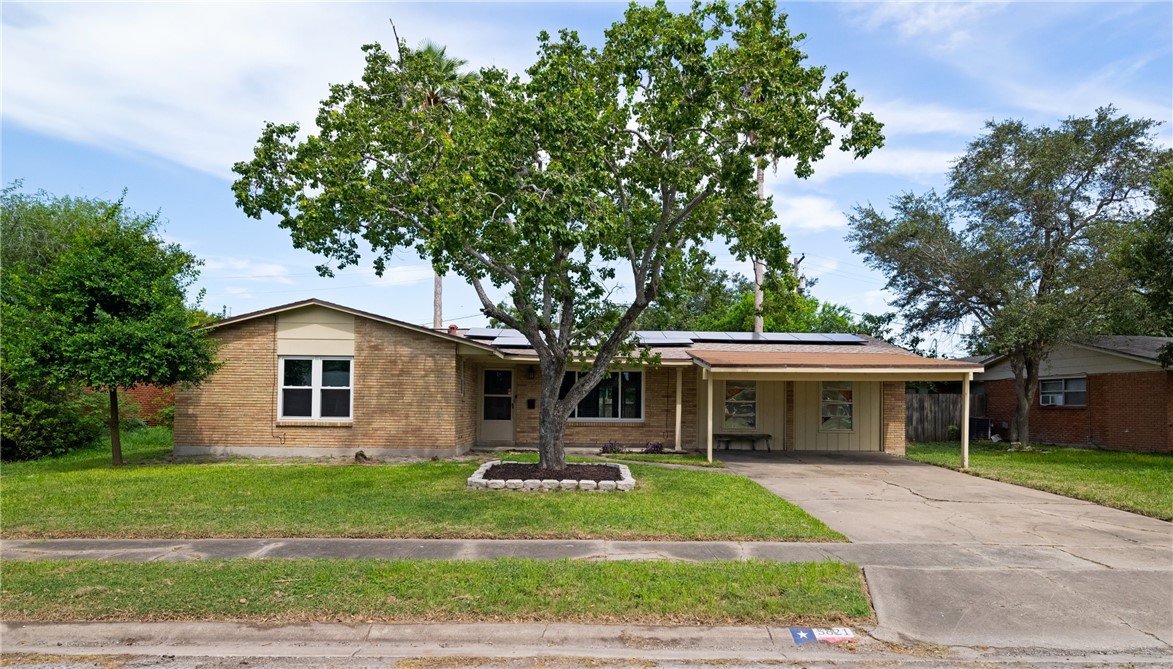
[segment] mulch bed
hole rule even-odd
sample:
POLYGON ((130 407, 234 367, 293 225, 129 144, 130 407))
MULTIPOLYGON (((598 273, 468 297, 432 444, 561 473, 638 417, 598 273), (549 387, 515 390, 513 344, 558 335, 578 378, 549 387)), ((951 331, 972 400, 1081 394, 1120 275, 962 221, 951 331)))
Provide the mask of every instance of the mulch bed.
POLYGON ((518 463, 502 463, 491 466, 482 477, 487 480, 534 479, 541 480, 548 479, 560 480, 618 481, 622 478, 618 468, 610 465, 590 464, 568 464, 565 470, 556 470, 541 468, 538 464, 518 463))

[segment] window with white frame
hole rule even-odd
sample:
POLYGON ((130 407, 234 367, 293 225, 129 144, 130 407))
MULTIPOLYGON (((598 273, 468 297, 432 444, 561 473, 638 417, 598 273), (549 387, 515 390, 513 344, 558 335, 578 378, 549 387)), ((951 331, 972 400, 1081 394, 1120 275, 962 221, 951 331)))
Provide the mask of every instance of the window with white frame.
POLYGON ((725 394, 724 427, 728 429, 754 429, 756 425, 757 402, 756 397, 756 381, 735 381, 731 380, 725 382, 725 394))
POLYGON ((820 430, 825 431, 853 431, 853 382, 847 381, 827 381, 821 383, 820 406, 820 430))
POLYGON ((348 357, 280 357, 279 362, 279 416, 283 419, 336 420, 349 420, 352 415, 352 359, 348 357))
POLYGON ((1040 384, 1040 406, 1087 406, 1087 379, 1082 378, 1073 378, 1042 380, 1040 384))
MULTIPOLYGON (((570 416, 570 420, 626 420, 637 421, 643 419, 643 374, 638 371, 611 372, 598 383, 576 407, 570 416)), ((564 398, 583 372, 565 372, 559 397, 564 398)))

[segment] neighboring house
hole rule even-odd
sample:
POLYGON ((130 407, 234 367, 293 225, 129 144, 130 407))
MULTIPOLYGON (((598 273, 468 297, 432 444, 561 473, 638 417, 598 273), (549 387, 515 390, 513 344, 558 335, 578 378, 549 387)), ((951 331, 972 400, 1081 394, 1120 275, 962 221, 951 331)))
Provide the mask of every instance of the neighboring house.
MULTIPOLYGON (((307 300, 222 320, 207 327, 220 344, 221 369, 198 388, 176 390, 174 441, 176 454, 237 454, 261 456, 348 456, 361 449, 370 457, 456 455, 474 446, 536 446, 540 377, 537 357, 517 332, 483 328, 434 330, 318 300, 307 300)), ((904 390, 907 380, 964 380, 983 369, 980 365, 922 358, 874 338, 851 335, 697 332, 637 332, 642 343, 662 358, 659 366, 619 366, 577 408, 564 435, 567 446, 597 446, 611 441, 636 446, 659 441, 669 449, 709 450, 715 445, 793 450, 904 452, 904 390)))
MULTIPOLYGON (((1173 453, 1173 370, 1163 369, 1157 361, 1158 349, 1173 340, 1161 337, 1095 336, 1057 346, 1041 364, 1039 391, 1030 409, 1030 437, 1032 441, 1074 445, 1086 445, 1117 450, 1173 453)), ((1013 374, 1009 361, 1002 356, 985 361, 986 371, 974 377, 984 385, 987 415, 994 421, 994 430, 1006 438, 1015 414, 1016 400, 1013 374)))
POLYGON ((170 386, 138 385, 132 388, 119 390, 125 398, 139 406, 139 415, 147 425, 156 426, 166 424, 169 420, 160 412, 173 406, 175 395, 174 388, 170 386))

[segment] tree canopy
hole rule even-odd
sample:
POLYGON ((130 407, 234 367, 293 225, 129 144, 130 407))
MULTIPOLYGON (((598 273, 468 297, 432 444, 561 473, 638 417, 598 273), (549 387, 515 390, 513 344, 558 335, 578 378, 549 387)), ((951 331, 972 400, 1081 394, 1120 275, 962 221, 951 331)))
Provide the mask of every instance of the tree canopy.
POLYGON ((5 201, 16 213, 6 219, 5 230, 50 241, 51 251, 15 255, 35 259, 35 270, 17 258, 17 266, 6 268, 5 303, 5 370, 17 378, 63 387, 76 384, 110 391, 110 425, 114 464, 121 464, 117 396, 117 389, 146 384, 166 386, 181 382, 198 383, 215 370, 215 342, 191 326, 193 316, 186 303, 186 290, 197 276, 198 261, 190 254, 158 237, 159 217, 131 212, 119 201, 56 198, 43 193, 33 198, 15 196, 5 201), (39 221, 49 226, 50 235, 28 223, 39 221))
MULTIPOLYGON (((1124 243, 1121 260, 1125 271, 1156 321, 1155 334, 1173 338, 1173 164, 1167 163, 1153 179, 1153 196, 1155 207, 1149 216, 1143 219, 1124 243)), ((1164 346, 1160 355, 1161 364, 1166 367, 1173 365, 1173 342, 1164 346)))
POLYGON ((564 463, 561 440, 568 414, 602 377, 616 356, 632 353, 631 326, 652 301, 679 297, 689 275, 709 264, 705 244, 720 236, 740 260, 751 256, 781 267, 788 252, 768 202, 756 198, 754 167, 788 158, 797 177, 807 177, 832 144, 862 157, 881 144, 880 123, 860 111, 861 99, 847 87, 845 72, 828 77, 824 68, 809 65, 773 0, 750 0, 734 8, 718 0, 675 14, 663 3, 630 6, 621 20, 606 31, 603 47, 588 47, 573 30, 540 34, 537 58, 524 79, 497 68, 482 68, 469 94, 441 107, 424 105, 421 81, 430 68, 426 57, 402 43, 390 53, 377 44, 365 45, 366 67, 360 82, 332 86, 318 113, 316 130, 304 138, 296 124, 266 124, 251 160, 235 165, 237 202, 249 216, 276 215, 296 245, 328 257, 320 272, 355 264, 368 252, 379 273, 405 248, 429 260, 438 271, 461 276, 475 288, 486 315, 521 332, 538 353, 542 377, 538 442, 543 466, 560 469, 564 463), (560 395, 563 375, 571 363, 585 369, 566 394, 560 395), (491 294, 496 287, 508 292, 507 308, 500 308, 491 294), (615 299, 621 269, 628 299, 615 299))
POLYGON ((1103 329, 1121 297, 1129 295, 1127 280, 1119 265, 1109 261, 1128 223, 1142 219, 1149 205, 1147 184, 1167 154, 1154 143, 1155 120, 1129 118, 1108 106, 1090 117, 1068 118, 1055 127, 1030 128, 1020 121, 990 122, 950 171, 948 193, 904 194, 893 199, 889 216, 869 205, 855 207, 848 238, 870 266, 884 272, 910 330, 950 329, 967 335, 973 348, 1008 356, 1016 376, 1018 406, 1012 438, 1029 440, 1029 407, 1037 388, 1039 363, 1055 343, 1103 329))

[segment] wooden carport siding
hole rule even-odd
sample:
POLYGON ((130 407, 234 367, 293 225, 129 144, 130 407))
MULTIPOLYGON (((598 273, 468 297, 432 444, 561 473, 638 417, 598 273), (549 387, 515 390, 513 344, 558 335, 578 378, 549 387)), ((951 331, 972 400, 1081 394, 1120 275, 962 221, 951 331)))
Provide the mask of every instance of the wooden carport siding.
MULTIPOLYGON (((694 363, 702 368, 702 377, 707 383, 707 397, 712 398, 714 380, 809 381, 962 381, 963 413, 961 424, 962 468, 968 467, 969 436, 968 431, 969 386, 974 374, 983 371, 983 366, 967 362, 924 358, 910 354, 888 353, 838 352, 707 351, 688 351, 694 363)), ((707 402, 704 431, 708 461, 712 460, 714 417, 711 399, 707 402)))

